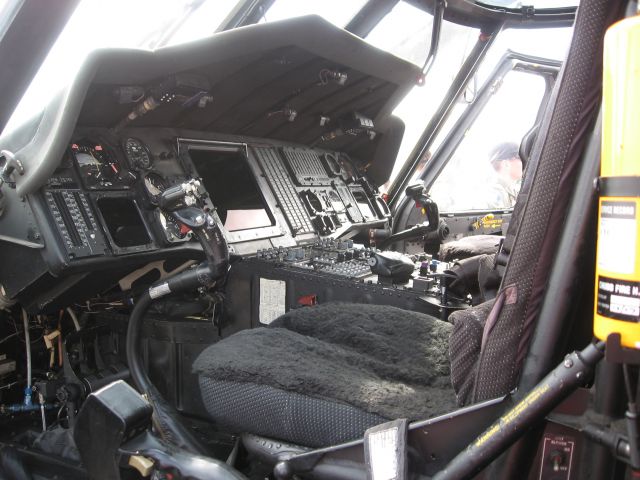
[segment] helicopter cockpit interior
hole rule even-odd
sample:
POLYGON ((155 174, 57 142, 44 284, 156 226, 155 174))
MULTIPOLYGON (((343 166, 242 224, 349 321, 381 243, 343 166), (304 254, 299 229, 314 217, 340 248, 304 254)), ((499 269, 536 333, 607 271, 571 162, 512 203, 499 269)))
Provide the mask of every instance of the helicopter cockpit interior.
MULTIPOLYGON (((590 198, 602 85, 602 41, 606 28, 629 13, 622 2, 516 2, 449 0, 361 1, 342 25, 321 14, 276 19, 279 0, 185 2, 185 15, 147 37, 157 42, 152 48, 100 48, 91 51, 60 88, 51 88, 30 115, 14 115, 0 135, 0 473, 8 478, 176 479, 181 478, 342 478, 514 478, 577 479, 592 471, 604 475, 621 465, 605 456, 601 445, 561 415, 584 415, 593 367, 601 357, 588 326, 578 321, 592 307, 593 285, 565 279, 591 277, 593 215, 575 208, 579 198, 590 198), (380 25, 414 38, 408 23, 391 23, 402 8, 415 13, 427 40, 420 62, 376 45, 371 34, 380 25), (567 43, 553 59, 508 48, 510 31, 552 36, 560 29, 567 43), (209 7, 222 10, 215 34, 173 45, 167 39, 206 14, 209 7), (571 378, 541 389, 538 383, 569 351, 589 344, 591 349, 566 360, 571 378), (510 427, 521 415, 510 409, 524 398, 532 406, 556 389, 566 389, 535 411, 538 421, 510 427), (488 131, 503 142, 486 157, 488 131), (401 114, 408 106, 425 121, 405 121, 401 114), (510 169, 511 184, 487 180, 510 169), (448 43, 462 50, 456 60, 447 59, 448 43), (504 430, 490 426, 504 413, 504 430), (544 420, 565 395, 569 400, 544 420), (493 124, 493 118, 504 118, 504 129, 493 124), (429 101, 408 103, 414 94, 429 101)), ((71 1, 58 15, 72 16, 86 6, 71 1)), ((42 17, 43 12, 20 10, 16 22, 42 17)))

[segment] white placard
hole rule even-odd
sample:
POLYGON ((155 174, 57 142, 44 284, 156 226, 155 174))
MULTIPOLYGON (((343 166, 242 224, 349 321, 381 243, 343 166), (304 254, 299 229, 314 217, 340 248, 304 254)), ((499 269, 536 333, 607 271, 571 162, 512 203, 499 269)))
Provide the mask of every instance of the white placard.
POLYGON ((279 280, 273 280, 264 278, 260 278, 260 293, 259 316, 260 323, 267 325, 286 312, 286 282, 279 280))
POLYGON ((626 274, 633 274, 635 266, 636 244, 636 234, 637 230, 635 204, 629 201, 607 201, 602 202, 600 210, 600 220, 598 242, 598 267, 608 272, 626 274))
POLYGON ((398 470, 397 453, 398 445, 397 441, 398 433, 398 427, 378 431, 368 435, 368 445, 371 465, 370 470, 372 476, 372 480, 394 480, 398 478, 399 474, 398 470))

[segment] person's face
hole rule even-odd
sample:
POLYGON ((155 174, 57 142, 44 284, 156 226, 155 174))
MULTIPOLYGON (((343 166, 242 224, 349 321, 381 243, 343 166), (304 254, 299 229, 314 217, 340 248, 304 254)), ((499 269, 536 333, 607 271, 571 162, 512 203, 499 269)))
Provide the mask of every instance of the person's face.
POLYGON ((519 157, 512 157, 514 158, 501 160, 498 165, 497 170, 500 176, 504 178, 510 182, 516 182, 522 178, 522 163, 519 157))
POLYGON ((509 177, 512 181, 516 182, 522 178, 523 171, 522 166, 522 162, 519 157, 514 157, 514 158, 507 160, 509 177))

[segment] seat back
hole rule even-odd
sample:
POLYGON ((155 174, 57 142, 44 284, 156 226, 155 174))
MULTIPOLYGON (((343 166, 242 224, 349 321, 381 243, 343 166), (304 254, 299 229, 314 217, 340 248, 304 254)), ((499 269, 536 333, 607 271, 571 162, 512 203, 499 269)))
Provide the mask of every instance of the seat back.
POLYGON ((543 119, 532 150, 527 172, 497 263, 506 265, 500 289, 494 303, 479 306, 477 311, 456 312, 451 318, 454 325, 450 347, 452 382, 461 405, 504 395, 515 387, 538 317, 546 285, 574 185, 575 176, 599 106, 601 94, 602 43, 605 30, 619 15, 620 10, 605 0, 584 0, 579 7, 571 45, 543 119), (468 345, 475 349, 470 353, 468 345))

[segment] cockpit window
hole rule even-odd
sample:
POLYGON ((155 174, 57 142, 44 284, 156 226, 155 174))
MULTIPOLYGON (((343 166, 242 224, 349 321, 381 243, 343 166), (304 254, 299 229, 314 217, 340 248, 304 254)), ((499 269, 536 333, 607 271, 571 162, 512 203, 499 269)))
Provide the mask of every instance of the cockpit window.
MULTIPOLYGON (((405 130, 400 148, 394 166, 391 179, 393 179, 411 152, 425 127, 433 115, 464 61, 473 47, 480 33, 478 29, 467 27, 444 20, 441 29, 441 37, 437 56, 423 86, 415 86, 392 112, 405 122, 405 130)), ((410 61, 419 66, 423 65, 429 52, 433 16, 402 0, 393 9, 372 31, 365 40, 377 47, 410 61)))
POLYGON ((315 0, 276 0, 274 4, 269 8, 261 21, 266 22, 281 20, 301 16, 313 14, 318 15, 337 26, 344 27, 365 4, 367 0, 323 0, 319 1, 315 0))
POLYGON ((518 150, 522 138, 534 125, 545 91, 545 81, 541 76, 525 72, 511 71, 492 85, 491 97, 478 117, 466 132, 463 139, 444 169, 430 189, 430 194, 443 212, 455 212, 477 210, 498 210, 512 208, 519 189, 523 172, 518 150), (523 95, 525 91, 529 101, 518 101, 523 95), (514 103, 519 104, 514 109, 514 103))
MULTIPOLYGON (((411 153, 423 130, 435 112, 463 62, 476 41, 480 31, 443 21, 440 46, 434 65, 428 75, 424 86, 415 86, 393 112, 405 122, 405 134, 389 181, 383 187, 383 191, 387 189, 411 153)), ((500 32, 485 57, 471 83, 471 90, 479 88, 487 79, 504 54, 509 50, 524 54, 555 60, 564 60, 572 35, 572 27, 562 28, 530 29, 508 29, 500 32)), ((466 100, 462 98, 454 108, 447 122, 431 146, 431 152, 435 151, 472 99, 473 94, 466 100)), ((523 85, 512 108, 529 108, 536 109, 539 105, 539 98, 526 90, 523 85)), ((431 29, 428 25, 423 37, 428 37, 431 29)))
POLYGON ((376 26, 366 38, 366 41, 375 46, 421 66, 425 62, 430 45, 431 32, 433 20, 433 16, 422 10, 401 0, 376 26))
POLYGON ((82 0, 58 38, 21 101, 10 122, 19 124, 35 115, 50 99, 51 93, 60 89, 72 79, 88 54, 97 48, 155 48, 161 45, 180 43, 211 35, 236 4, 238 0, 82 0))

